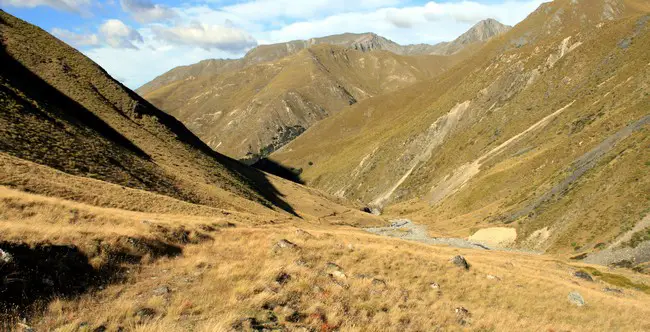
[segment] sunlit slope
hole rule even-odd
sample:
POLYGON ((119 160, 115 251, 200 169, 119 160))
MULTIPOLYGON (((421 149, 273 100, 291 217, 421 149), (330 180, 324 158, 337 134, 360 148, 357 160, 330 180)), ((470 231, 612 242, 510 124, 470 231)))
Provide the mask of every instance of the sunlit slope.
POLYGON ((321 211, 336 211, 340 214, 351 209, 330 201, 327 196, 255 170, 214 152, 174 118, 157 109, 112 78, 101 68, 77 51, 38 28, 0 11, 0 35, 2 39, 0 78, 0 184, 25 191, 129 210, 186 213, 197 210, 218 215, 224 210, 263 214, 271 217, 292 214, 318 217, 322 214, 311 206, 332 205, 321 211), (303 211, 296 211, 295 205, 303 211))
POLYGON ((257 160, 287 143, 315 123, 360 100, 404 87, 434 76, 445 70, 460 57, 421 56, 415 57, 406 57, 383 51, 365 52, 327 45, 318 45, 277 61, 248 66, 241 70, 176 82, 144 95, 148 100, 177 118, 215 150, 238 159, 257 160))
POLYGON ((479 228, 504 224, 518 229, 518 245, 540 249, 580 251, 589 250, 600 243, 609 243, 639 222, 647 212, 650 188, 648 172, 648 89, 650 70, 648 4, 638 1, 557 1, 544 5, 505 35, 492 40, 473 57, 431 81, 359 103, 316 125, 271 157, 286 166, 303 169, 302 177, 309 184, 341 196, 366 202, 393 214, 407 215, 436 227, 440 232, 467 235, 479 228))

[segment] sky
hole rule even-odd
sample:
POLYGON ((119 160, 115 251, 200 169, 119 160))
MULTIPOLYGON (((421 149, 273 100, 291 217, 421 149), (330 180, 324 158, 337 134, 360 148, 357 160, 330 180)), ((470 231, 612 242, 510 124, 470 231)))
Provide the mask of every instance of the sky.
POLYGON ((318 37, 347 32, 361 33, 373 32, 401 44, 434 43, 453 40, 480 20, 492 18, 509 25, 516 25, 546 0, 267 0, 194 0, 186 1, 164 0, 0 0, 0 8, 11 14, 38 26, 83 52, 128 87, 134 89, 176 66, 192 64, 208 58, 238 58, 257 45, 318 37))

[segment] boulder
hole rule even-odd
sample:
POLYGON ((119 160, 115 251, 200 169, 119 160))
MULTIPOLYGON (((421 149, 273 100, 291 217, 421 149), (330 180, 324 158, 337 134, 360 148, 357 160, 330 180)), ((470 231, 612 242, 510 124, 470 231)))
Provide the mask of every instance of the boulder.
POLYGON ((451 261, 453 264, 464 269, 468 270, 470 266, 466 260, 463 256, 462 256, 459 255, 452 258, 451 261))
POLYGON ((462 307, 456 307, 455 310, 457 321, 460 325, 468 325, 471 314, 466 308, 462 307))
POLYGON ((568 295, 568 299, 569 301, 577 306, 581 307, 585 305, 586 303, 583 297, 577 292, 570 292, 568 295))
POLYGON ((8 264, 13 262, 13 256, 7 252, 1 249, 0 250, 0 263, 8 264))
POLYGON ((594 281, 591 275, 586 272, 582 271, 578 271, 574 273, 575 278, 576 277, 587 281, 592 282, 594 281))
POLYGON ((285 239, 283 239, 279 241, 273 246, 273 250, 276 251, 288 249, 291 250, 295 250, 299 248, 296 244, 285 239))

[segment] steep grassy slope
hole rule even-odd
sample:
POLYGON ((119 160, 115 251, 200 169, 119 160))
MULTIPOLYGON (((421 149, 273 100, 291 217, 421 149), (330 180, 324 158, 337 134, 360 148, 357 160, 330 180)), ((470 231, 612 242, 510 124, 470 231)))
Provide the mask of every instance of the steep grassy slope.
POLYGON ((144 95, 148 100, 183 122, 212 148, 229 156, 254 162, 287 143, 315 123, 337 112, 344 107, 363 99, 400 88, 439 74, 447 68, 462 55, 452 58, 434 56, 404 57, 388 52, 364 52, 327 45, 318 45, 277 61, 248 66, 241 70, 176 82, 144 95))
MULTIPOLYGON (((98 66, 80 53, 34 26, 1 12, 0 33, 2 44, 0 55, 3 65, 0 69, 0 156, 1 161, 0 184, 27 191, 140 211, 169 210, 156 204, 156 199, 138 199, 140 189, 170 198, 157 201, 184 202, 213 208, 275 215, 269 208, 296 214, 295 210, 280 191, 300 190, 293 185, 276 179, 214 152, 174 118, 157 109, 110 77, 98 66)), ((304 197, 327 201, 324 196, 304 189, 304 197)), ((188 204, 171 204, 182 208, 188 204)))
POLYGON ((321 122, 271 157, 287 167, 303 168, 302 178, 308 183, 334 194, 386 207, 389 214, 411 215, 415 219, 435 226, 439 233, 467 235, 479 228, 505 224, 518 230, 518 245, 559 252, 588 251, 606 246, 639 222, 648 211, 650 182, 648 167, 648 116, 650 72, 650 26, 647 15, 650 5, 643 1, 557 1, 545 4, 509 32, 491 41, 473 57, 431 81, 359 103, 321 122))

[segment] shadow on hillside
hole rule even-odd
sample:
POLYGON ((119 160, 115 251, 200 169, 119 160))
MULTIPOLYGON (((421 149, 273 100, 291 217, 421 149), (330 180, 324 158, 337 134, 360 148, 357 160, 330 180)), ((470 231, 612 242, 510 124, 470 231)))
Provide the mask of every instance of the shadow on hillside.
MULTIPOLYGON (((30 99, 45 103, 40 106, 53 114, 40 111, 34 107, 17 107, 18 112, 31 112, 30 115, 47 122, 65 131, 59 120, 63 120, 75 126, 90 128, 116 144, 125 148, 145 160, 152 161, 150 156, 96 115, 45 81, 7 53, 4 43, 0 43, 0 82, 7 80, 19 93, 28 92, 30 99), (47 107, 50 102, 54 107, 47 107)), ((226 167, 231 173, 246 185, 248 192, 259 195, 256 199, 266 206, 279 208, 295 216, 299 216, 289 203, 284 200, 282 194, 271 184, 266 174, 255 169, 245 166, 234 160, 215 152, 184 126, 180 121, 158 109, 119 82, 115 80, 137 103, 133 111, 136 119, 146 114, 156 118, 158 122, 169 129, 177 139, 209 156, 226 167)), ((5 132, 7 141, 0 141, 0 147, 6 152, 37 163, 44 163, 43 159, 20 150, 27 147, 14 145, 15 138, 11 132, 5 132)), ((56 146, 56 142, 47 139, 48 136, 46 132, 42 137, 23 139, 25 144, 35 144, 41 147, 56 146)), ((0 16, 0 24, 12 26, 7 30, 24 28, 19 24, 27 24, 17 19, 10 19, 0 16)), ((17 92, 0 85, 0 91, 19 100, 23 98, 17 92)), ((67 171, 62 165, 54 164, 49 166, 67 171)), ((17 121, 6 114, 10 118, 6 121, 17 121)), ((64 63, 62 70, 67 71, 64 63)), ((131 174, 135 179, 138 174, 131 174)), ((102 69, 106 76, 111 77, 102 69)), ((49 151, 39 152, 49 154, 49 151)), ((10 18, 8 14, 1 13, 10 18)))
POLYGON ((263 158, 258 161, 251 166, 263 171, 280 177, 293 182, 304 185, 306 183, 301 179, 300 174, 302 173, 302 169, 289 168, 283 165, 278 162, 268 158, 263 158))
MULTIPOLYGON (((96 115, 62 93, 37 76, 6 52, 4 45, 0 45, 0 62, 2 66, 0 73, 1 77, 8 82, 21 93, 25 93, 32 99, 46 103, 42 107, 74 126, 91 128, 106 138, 145 159, 150 160, 150 156, 117 131, 106 123, 96 115), (56 107, 48 107, 50 103, 56 104, 56 107), (67 110, 64 113, 58 110, 67 110)), ((34 107, 28 108, 21 108, 20 111, 31 112, 31 115, 59 126, 56 119, 34 107)), ((14 91, 7 89, 3 89, 5 93, 16 95, 14 91)), ((10 110, 2 110, 7 112, 10 110)))
MULTIPOLYGON (((152 258, 179 256, 182 252, 182 248, 158 240, 135 238, 122 238, 112 246, 104 246, 98 251, 103 252, 109 261, 97 270, 90 264, 88 256, 75 246, 40 244, 32 247, 25 244, 0 241, 0 321, 11 324, 10 318, 29 318, 33 312, 41 310, 50 301, 55 298, 68 299, 101 288, 100 286, 123 281, 126 275, 127 267, 123 263, 138 264, 145 255, 152 258)), ((11 330, 16 326, 4 326, 0 325, 0 330, 11 330)))

